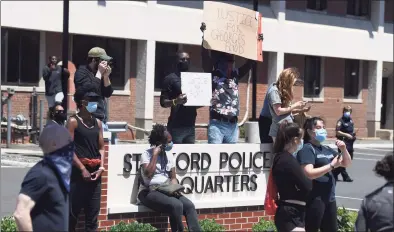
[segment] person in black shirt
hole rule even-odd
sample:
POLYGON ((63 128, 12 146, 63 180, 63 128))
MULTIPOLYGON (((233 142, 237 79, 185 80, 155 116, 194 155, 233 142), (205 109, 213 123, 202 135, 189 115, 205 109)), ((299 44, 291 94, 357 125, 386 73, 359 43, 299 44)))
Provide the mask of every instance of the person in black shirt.
POLYGON ((336 232, 338 228, 337 225, 337 209, 335 195, 335 188, 336 182, 332 171, 340 166, 347 167, 351 164, 351 159, 344 142, 339 140, 336 141, 336 146, 340 149, 341 153, 338 152, 327 146, 320 144, 325 141, 327 136, 327 133, 323 119, 317 117, 313 117, 306 120, 304 126, 304 139, 305 143, 302 149, 297 154, 297 158, 303 169, 307 177, 313 181, 313 187, 308 199, 306 207, 305 226, 306 231, 317 232, 319 229, 323 232, 336 232))
POLYGON ((355 231, 360 232, 370 231, 371 232, 390 232, 394 231, 394 212, 393 208, 394 192, 394 155, 392 151, 381 160, 377 162, 374 169, 375 173, 379 176, 384 177, 387 182, 382 186, 366 196, 362 201, 360 210, 358 212, 358 216, 355 225, 355 231))
MULTIPOLYGON (((337 139, 344 141, 346 145, 346 147, 351 157, 352 160, 354 151, 353 145, 356 139, 356 135, 354 129, 354 123, 351 117, 352 112, 352 108, 349 106, 347 106, 343 108, 343 115, 338 121, 336 127, 336 135, 337 139)), ((344 182, 352 182, 353 180, 349 175, 346 170, 346 168, 340 167, 333 171, 335 179, 335 180, 339 180, 338 179, 339 174, 341 174, 344 182)))
POLYGON ((64 98, 64 95, 62 91, 62 75, 66 75, 65 79, 66 78, 68 78, 70 74, 68 70, 69 69, 64 68, 64 72, 62 72, 62 64, 60 61, 56 66, 56 63, 52 63, 57 61, 56 57, 54 57, 56 56, 50 57, 50 63, 46 66, 45 67, 43 71, 43 78, 45 82, 45 95, 47 100, 48 106, 48 107, 52 107, 62 102, 64 98))
POLYGON ((275 217, 275 224, 279 232, 288 232, 297 229, 305 228, 305 208, 307 197, 312 188, 312 183, 305 175, 297 160, 294 158, 293 154, 297 154, 297 152, 303 148, 303 137, 304 131, 295 123, 289 123, 285 121, 281 123, 274 145, 273 151, 275 155, 272 170, 273 178, 279 194, 278 206, 275 217))
POLYGON ((171 107, 171 112, 168 121, 167 127, 172 136, 173 142, 175 144, 195 144, 195 124, 197 113, 197 106, 183 106, 187 101, 187 96, 184 94, 182 94, 181 85, 181 72, 186 72, 189 70, 190 58, 188 53, 181 51, 177 52, 177 66, 176 71, 170 74, 164 78, 163 83, 163 87, 161 92, 160 101, 160 105, 165 108, 171 107))
POLYGON ((50 108, 49 108, 47 117, 49 120, 47 124, 48 125, 54 123, 58 124, 63 126, 64 125, 66 120, 67 120, 67 115, 64 111, 64 109, 59 102, 56 105, 50 108))
POLYGON ((85 216, 85 231, 91 232, 97 230, 97 220, 100 209, 101 187, 101 174, 105 171, 103 163, 104 161, 104 144, 102 126, 102 122, 95 118, 92 114, 97 108, 97 101, 101 98, 94 92, 94 86, 90 86, 86 85, 85 88, 78 89, 74 95, 74 99, 80 112, 75 115, 70 117, 67 123, 67 127, 74 141, 75 145, 74 164, 71 179, 70 204, 70 214, 69 227, 70 231, 74 231, 77 223, 78 216, 82 208, 84 208, 85 216))
POLYGON ((62 126, 55 124, 51 124, 44 128, 39 138, 39 144, 44 154, 44 158, 30 169, 23 180, 22 185, 17 201, 16 209, 14 213, 14 217, 19 231, 68 231, 69 204, 68 202, 70 186, 70 179, 72 168, 72 159, 74 151, 74 146, 69 132, 62 126))
POLYGON ((79 66, 75 74, 74 78, 75 90, 77 91, 82 88, 86 88, 86 86, 92 85, 94 89, 93 92, 99 96, 98 100, 97 110, 93 112, 93 116, 100 120, 103 124, 103 127, 106 132, 107 128, 106 123, 107 123, 106 110, 106 102, 105 98, 108 98, 112 96, 113 90, 109 76, 110 76, 112 69, 110 65, 108 65, 111 61, 113 57, 108 56, 103 48, 97 47, 93 47, 88 53, 88 64, 79 66))

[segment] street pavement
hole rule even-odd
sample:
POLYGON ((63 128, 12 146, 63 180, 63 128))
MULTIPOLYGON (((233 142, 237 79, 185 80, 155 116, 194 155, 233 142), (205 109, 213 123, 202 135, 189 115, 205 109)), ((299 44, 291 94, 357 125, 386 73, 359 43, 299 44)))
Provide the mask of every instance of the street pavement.
MULTIPOLYGON (((348 172, 355 181, 351 183, 341 181, 341 177, 339 177, 340 180, 337 184, 336 194, 338 206, 344 206, 345 208, 358 209, 364 196, 381 186, 385 183, 384 179, 375 175, 373 169, 377 161, 381 159, 384 155, 393 150, 392 146, 377 143, 374 146, 366 144, 365 145, 355 149, 354 158, 352 165, 348 170, 348 172)), ((11 214, 14 211, 16 203, 16 198, 19 192, 21 183, 29 168, 36 162, 42 158, 38 150, 33 151, 29 154, 18 154, 18 151, 9 151, 6 153, 3 148, 1 158, 2 159, 1 178, 1 201, 1 213, 0 217, 11 214)))
POLYGON ((377 161, 383 158, 388 152, 393 151, 393 148, 383 148, 376 147, 372 148, 359 148, 355 149, 353 161, 351 167, 348 168, 348 172, 351 177, 355 181, 351 182, 342 182, 342 177, 340 176, 336 188, 337 206, 346 206, 344 208, 359 209, 361 202, 365 195, 370 193, 384 184, 385 180, 381 177, 376 176, 373 170, 375 165, 377 161))

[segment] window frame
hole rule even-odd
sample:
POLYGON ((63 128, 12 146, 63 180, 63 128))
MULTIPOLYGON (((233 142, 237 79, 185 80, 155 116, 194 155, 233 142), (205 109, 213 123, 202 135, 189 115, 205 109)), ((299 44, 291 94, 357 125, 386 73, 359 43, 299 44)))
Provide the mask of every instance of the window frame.
MULTIPOLYGON (((26 86, 28 87, 39 86, 41 77, 40 62, 41 41, 42 37, 40 31, 22 29, 5 27, 2 30, 2 47, 4 46, 4 52, 2 48, 2 59, 4 62, 4 68, 2 64, 2 76, 1 80, 2 86, 26 86), (23 53, 27 53, 21 49, 24 47, 24 49, 28 48, 27 46, 22 46, 22 42, 23 38, 33 38, 37 40, 37 44, 34 44, 34 50, 37 50, 36 56, 34 60, 37 64, 30 67, 29 68, 27 77, 30 77, 36 75, 36 80, 29 80, 25 81, 23 77, 22 78, 23 72, 20 70, 23 69, 22 63, 23 61, 23 53), (17 35, 19 43, 18 48, 17 62, 18 64, 16 81, 9 81, 8 75, 9 71, 9 30, 14 33, 18 33, 17 35), (34 67, 34 69, 30 68, 34 67)), ((31 61, 31 58, 27 59, 31 61)))
POLYGON ((327 10, 327 0, 307 0, 307 4, 306 9, 309 10, 320 12, 326 12, 327 10), (320 7, 318 9, 317 5, 317 1, 318 2, 320 3, 320 7), (310 5, 314 5, 315 6, 310 6, 310 5))
POLYGON ((304 58, 304 74, 303 78, 304 82, 303 95, 303 100, 307 101, 318 102, 323 102, 324 100, 324 74, 325 72, 324 67, 325 59, 324 57, 314 56, 310 56, 306 55, 304 58), (305 87, 307 83, 305 79, 309 74, 307 74, 307 60, 311 58, 315 58, 319 59, 320 64, 318 68, 320 70, 316 71, 319 72, 319 87, 320 91, 318 95, 305 95, 305 87))
POLYGON ((369 18, 371 15, 371 1, 369 0, 347 0, 346 14, 347 16, 365 18, 369 18), (363 6, 367 6, 367 9, 365 9, 365 15, 362 8, 363 6))
MULTIPOLYGON (((158 82, 160 78, 162 79, 164 79, 165 76, 161 76, 161 78, 160 75, 157 69, 159 64, 163 67, 163 66, 167 66, 167 69, 169 70, 160 70, 163 72, 167 71, 167 72, 172 68, 169 68, 166 64, 162 64, 160 61, 166 57, 170 59, 172 58, 171 56, 176 54, 176 52, 183 49, 183 45, 181 44, 164 42, 156 41, 155 52, 155 67, 154 86, 154 90, 155 96, 160 96, 162 86, 160 85, 163 83, 158 82), (168 45, 176 47, 175 52, 174 50, 173 54, 167 54, 167 56, 160 57, 158 61, 157 57, 158 58, 157 54, 158 52, 160 53, 162 52, 158 49, 158 45, 168 45)), ((170 48, 167 50, 171 50, 170 48)))
POLYGON ((345 68, 344 72, 345 76, 344 75, 343 92, 343 96, 344 102, 351 103, 362 103, 362 92, 363 72, 363 64, 362 60, 349 59, 345 59, 345 68), (358 71, 357 82, 357 89, 358 93, 357 96, 346 96, 346 83, 347 85, 346 79, 349 78, 348 73, 349 62, 358 62, 358 68, 357 66, 358 71))

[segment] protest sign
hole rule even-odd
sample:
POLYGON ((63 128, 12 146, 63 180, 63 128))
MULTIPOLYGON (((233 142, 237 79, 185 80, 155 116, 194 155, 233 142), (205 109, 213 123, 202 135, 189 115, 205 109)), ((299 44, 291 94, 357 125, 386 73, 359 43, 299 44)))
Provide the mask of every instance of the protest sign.
POLYGON ((210 102, 212 97, 212 82, 211 75, 212 74, 208 73, 181 72, 181 85, 182 93, 187 95, 187 102, 183 105, 188 106, 210 106, 210 102))
POLYGON ((204 17, 203 21, 206 25, 206 29, 204 33, 204 39, 203 44, 204 48, 228 53, 243 57, 252 60, 263 61, 262 50, 262 41, 258 40, 258 35, 261 34, 261 14, 255 11, 225 3, 209 1, 204 1, 204 17))

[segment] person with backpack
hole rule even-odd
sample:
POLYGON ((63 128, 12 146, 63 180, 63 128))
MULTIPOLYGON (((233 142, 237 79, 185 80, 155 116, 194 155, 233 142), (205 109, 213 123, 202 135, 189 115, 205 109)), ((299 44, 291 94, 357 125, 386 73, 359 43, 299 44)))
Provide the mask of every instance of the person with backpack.
POLYGON ((312 188, 312 182, 307 178, 293 154, 296 154, 303 146, 303 138, 304 130, 297 125, 299 124, 283 121, 280 126, 274 146, 273 151, 275 155, 272 168, 272 173, 275 185, 279 194, 279 198, 277 202, 278 207, 275 216, 275 226, 279 232, 299 231, 303 231, 305 224, 305 208, 308 195, 312 188))
POLYGON ((339 140, 336 141, 336 145, 339 149, 340 153, 327 146, 322 145, 327 136, 324 120, 318 117, 313 117, 305 121, 304 128, 304 139, 305 143, 303 147, 297 154, 297 158, 307 177, 312 180, 313 186, 311 193, 308 198, 306 205, 305 228, 307 232, 316 232, 320 229, 321 232, 336 232, 338 228, 337 223, 337 208, 335 194, 335 189, 336 183, 333 170, 339 167, 348 167, 351 163, 351 158, 344 142, 339 140))

